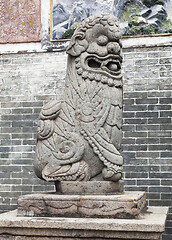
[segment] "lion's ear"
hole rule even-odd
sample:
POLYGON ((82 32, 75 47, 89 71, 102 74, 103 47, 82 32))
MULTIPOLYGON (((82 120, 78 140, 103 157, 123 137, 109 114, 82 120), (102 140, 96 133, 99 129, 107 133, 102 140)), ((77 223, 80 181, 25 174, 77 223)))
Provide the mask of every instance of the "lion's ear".
POLYGON ((87 49, 88 45, 88 43, 86 39, 85 38, 85 34, 80 32, 79 32, 75 34, 74 34, 71 39, 69 46, 68 45, 66 52, 67 50, 67 53, 75 57, 79 56, 79 55, 87 49))

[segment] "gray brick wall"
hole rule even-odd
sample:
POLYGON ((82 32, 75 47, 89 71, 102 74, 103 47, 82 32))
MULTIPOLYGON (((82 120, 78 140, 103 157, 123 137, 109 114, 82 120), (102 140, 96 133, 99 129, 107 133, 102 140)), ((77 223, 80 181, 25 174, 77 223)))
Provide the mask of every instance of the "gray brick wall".
MULTIPOLYGON (((123 137, 123 154, 125 162, 124 171, 124 176, 126 184, 125 190, 142 190, 147 192, 147 200, 149 205, 156 206, 172 206, 172 121, 171 123, 172 115, 172 47, 155 47, 153 48, 146 48, 124 49, 124 114, 123 137)), ((170 209, 166 226, 166 232, 163 236, 163 240, 167 240, 172 239, 172 210, 170 209)))
MULTIPOLYGON (((124 175, 126 190, 143 190, 147 192, 147 200, 149 205, 160 206, 172 206, 172 130, 172 126, 171 122, 172 114, 171 108, 172 102, 172 47, 152 47, 150 48, 129 48, 123 50, 124 60, 123 68, 124 74, 124 114, 123 137, 124 175)), ((36 132, 37 121, 40 110, 43 105, 50 100, 55 99, 60 99, 63 93, 64 81, 66 65, 66 57, 65 53, 51 52, 46 53, 6 54, 0 56, 0 144, 0 212, 11 210, 16 208, 18 196, 32 192, 48 191, 54 189, 53 184, 49 184, 36 178, 33 172, 32 164, 34 156, 36 132)), ((163 240, 167 240, 172 239, 172 209, 170 209, 166 226, 166 232, 163 236, 163 240)))

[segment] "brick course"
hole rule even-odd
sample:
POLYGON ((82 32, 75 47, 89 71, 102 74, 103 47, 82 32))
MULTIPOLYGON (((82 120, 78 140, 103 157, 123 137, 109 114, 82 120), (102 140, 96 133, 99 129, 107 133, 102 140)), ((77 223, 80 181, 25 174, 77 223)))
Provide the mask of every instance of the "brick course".
MULTIPOLYGON (((123 150, 124 164, 124 177, 126 186, 126 190, 143 190, 147 192, 147 200, 149 205, 153 205, 172 206, 172 126, 171 122, 172 114, 171 108, 172 98, 172 47, 150 47, 148 48, 132 48, 123 50, 124 61, 123 66, 124 80, 123 150)), ((53 52, 44 52, 46 53, 5 54, 0 56, 0 136, 0 212, 8 211, 16 208, 18 196, 32 192, 50 191, 54 188, 53 184, 44 182, 35 177, 32 166, 34 156, 36 132, 38 117, 41 107, 47 102, 54 99, 60 100, 63 93, 66 64, 66 57, 65 53, 53 52)), ((166 226, 166 232, 163 236, 163 240, 167 240, 172 238, 172 209, 170 209, 166 226)))

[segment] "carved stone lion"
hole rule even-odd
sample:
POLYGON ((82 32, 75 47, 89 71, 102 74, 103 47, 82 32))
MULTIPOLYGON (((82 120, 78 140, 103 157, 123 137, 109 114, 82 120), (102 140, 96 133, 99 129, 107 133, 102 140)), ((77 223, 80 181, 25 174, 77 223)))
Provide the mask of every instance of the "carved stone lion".
POLYGON ((102 14, 97 16, 90 17, 83 21, 76 30, 67 49, 68 57, 68 61, 64 95, 62 102, 53 101, 44 106, 40 114, 37 138, 36 154, 34 166, 35 172, 38 177, 47 181, 78 181, 101 180, 116 181, 121 180, 123 159, 120 153, 121 140, 122 114, 122 86, 121 63, 122 63, 121 50, 120 32, 117 20, 113 15, 102 14))

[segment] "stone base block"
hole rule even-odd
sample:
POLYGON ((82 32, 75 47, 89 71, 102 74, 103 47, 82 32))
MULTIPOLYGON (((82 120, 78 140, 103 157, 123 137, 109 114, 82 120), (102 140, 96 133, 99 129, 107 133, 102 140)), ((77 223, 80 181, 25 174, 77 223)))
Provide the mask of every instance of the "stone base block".
POLYGON ((124 181, 122 180, 117 181, 119 182, 105 181, 86 181, 88 182, 80 181, 67 181, 55 182, 56 190, 57 193, 66 194, 76 194, 87 195, 91 194, 95 195, 97 194, 101 195, 118 193, 122 193, 123 191, 124 181))
POLYGON ((105 195, 62 195, 54 193, 49 194, 45 193, 34 194, 26 195, 19 197, 18 204, 18 216, 35 216, 58 217, 80 217, 103 218, 133 218, 137 216, 145 207, 146 203, 146 196, 145 192, 125 192, 121 194, 105 195))
POLYGON ((142 214, 141 213, 137 219, 106 219, 84 218, 64 218, 30 217, 17 217, 17 210, 6 213, 0 215, 0 239, 4 240, 58 240, 100 240, 126 240, 124 239, 133 240, 140 240, 144 239, 151 240, 159 240, 161 235, 165 228, 165 222, 168 210, 168 207, 149 207, 146 213, 142 214))

